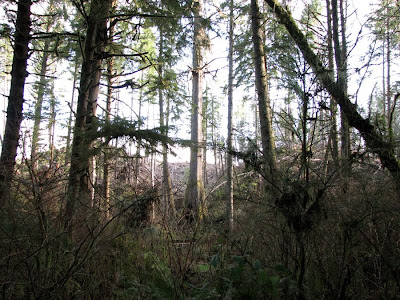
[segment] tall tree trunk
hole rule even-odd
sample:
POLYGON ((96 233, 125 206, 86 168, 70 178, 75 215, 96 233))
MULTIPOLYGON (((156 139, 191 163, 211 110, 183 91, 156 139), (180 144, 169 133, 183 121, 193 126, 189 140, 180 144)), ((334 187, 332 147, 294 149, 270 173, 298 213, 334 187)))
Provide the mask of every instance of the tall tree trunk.
MULTIPOLYGON (((207 110, 208 109, 203 107, 204 114, 203 115, 203 134, 202 132, 203 138, 203 143, 202 141, 203 149, 202 147, 203 155, 202 168, 203 168, 202 172, 203 176, 203 182, 205 185, 208 184, 207 171, 207 138, 208 130, 207 132, 208 127, 207 124, 208 122, 206 112, 207 110)), ((208 105, 208 103, 204 103, 203 105, 208 105)))
POLYGON ((232 126, 233 104, 233 50, 234 42, 233 37, 234 33, 233 6, 233 0, 230 0, 229 31, 229 38, 228 61, 228 125, 227 129, 228 133, 227 138, 227 193, 227 211, 228 229, 233 232, 234 226, 234 205, 233 182, 233 171, 232 152, 233 148, 232 137, 232 126))
MULTIPOLYGON (((108 140, 106 145, 105 145, 103 161, 103 196, 102 203, 100 203, 100 209, 104 212, 104 216, 107 221, 110 216, 110 168, 108 148, 109 144, 108 140)), ((107 61, 107 90, 106 101, 105 120, 107 123, 111 123, 111 108, 113 97, 113 91, 114 93, 113 85, 115 76, 114 71, 114 58, 110 57, 107 61)), ((112 40, 114 33, 114 27, 112 24, 109 29, 109 35, 112 40)), ((115 7, 117 1, 112 0, 112 7, 115 7)))
MULTIPOLYGON (((389 1, 386 1, 386 16, 387 14, 385 26, 386 52, 386 94, 386 98, 384 101, 384 108, 385 106, 387 112, 385 116, 387 124, 389 124, 390 115, 391 111, 391 94, 392 96, 391 89, 391 42, 390 35, 389 14, 389 1), (385 104, 386 101, 386 106, 385 104)), ((392 139, 392 136, 389 136, 390 139, 392 139)))
MULTIPOLYGON (((338 161, 339 157, 338 145, 337 134, 337 104, 331 96, 330 98, 330 120, 331 124, 330 126, 329 135, 326 152, 325 167, 324 175, 327 176, 328 168, 329 151, 331 153, 334 170, 338 169, 339 165, 338 161)), ((330 0, 326 0, 327 18, 327 22, 328 26, 327 30, 328 34, 327 36, 328 64, 328 69, 330 73, 332 80, 334 80, 334 57, 333 48, 332 25, 332 19, 331 4, 330 0)))
MULTIPOLYGON (((162 166, 162 197, 164 205, 164 215, 168 216, 170 213, 175 216, 176 212, 174 198, 172 190, 172 182, 170 176, 168 158, 168 146, 164 141, 162 144, 162 159, 163 157, 162 166)), ((164 94, 163 69, 163 62, 159 62, 158 72, 159 80, 158 93, 159 99, 160 121, 161 133, 168 137, 169 101, 168 99, 167 107, 165 112, 164 106, 165 104, 164 98, 164 94)), ((160 25, 159 57, 160 59, 164 57, 164 36, 163 25, 160 25)))
POLYGON ((203 0, 199 0, 193 3, 194 27, 193 60, 192 81, 192 102, 191 125, 191 139, 192 145, 190 148, 190 166, 189 177, 185 197, 185 203, 189 218, 197 220, 202 220, 207 214, 206 210, 205 195, 202 170, 203 152, 202 150, 203 146, 202 118, 203 114, 203 78, 204 74, 203 69, 204 61, 203 63, 204 50, 207 37, 203 25, 203 0))
POLYGON ((14 53, 11 74, 11 83, 7 111, 7 117, 0 159, 0 207, 3 206, 9 195, 12 181, 19 138, 20 127, 23 115, 22 113, 23 109, 25 80, 27 76, 27 62, 29 55, 29 49, 28 45, 30 40, 31 20, 30 21, 32 0, 20 0, 18 3, 17 18, 15 26, 14 45, 14 53))
MULTIPOLYGON (((307 144, 308 131, 307 127, 308 113, 309 97, 306 90, 306 86, 305 77, 303 77, 302 88, 302 111, 301 115, 302 131, 302 143, 301 160, 301 164, 302 176, 306 183, 310 182, 309 181, 309 168, 308 164, 309 158, 309 154, 307 144)), ((303 69, 303 74, 305 74, 304 70, 303 69)))
POLYGON ((218 178, 219 175, 219 170, 218 157, 217 144, 217 140, 215 131, 216 127, 215 107, 215 105, 214 101, 212 101, 211 106, 211 116, 212 120, 211 131, 211 137, 213 150, 214 162, 214 167, 215 173, 218 178))
POLYGON ((74 64, 73 82, 72 87, 72 93, 71 97, 70 110, 68 122, 67 140, 66 143, 66 164, 69 164, 71 155, 71 149, 72 131, 73 127, 72 126, 73 117, 74 113, 75 99, 75 95, 77 79, 78 73, 79 63, 79 57, 77 52, 76 54, 74 64))
MULTIPOLYGON (((141 164, 141 140, 139 139, 136 144, 135 165, 135 170, 134 174, 135 178, 135 187, 137 187, 139 182, 139 176, 141 164)), ((139 100, 138 109, 138 128, 136 129, 140 130, 141 129, 142 119, 142 107, 143 93, 142 88, 139 92, 139 97, 138 102, 139 100)), ((142 74, 141 82, 143 82, 143 76, 142 74)))
POLYGON ((285 27, 303 54, 304 58, 312 68, 322 85, 337 102, 349 121, 349 125, 355 128, 359 131, 365 142, 368 149, 378 155, 384 168, 387 168, 392 175, 399 194, 400 196, 400 165, 394 154, 393 148, 389 143, 385 141, 368 119, 364 119, 358 112, 355 105, 351 102, 346 92, 342 87, 332 80, 329 70, 326 69, 319 58, 314 52, 308 43, 306 38, 300 30, 291 15, 275 0, 265 0, 268 5, 272 8, 275 15, 278 19, 285 27))
POLYGON ((42 111, 43 102, 45 91, 46 84, 47 80, 46 81, 46 76, 48 65, 50 40, 46 38, 43 50, 43 54, 41 59, 40 74, 40 78, 38 84, 38 88, 36 98, 35 108, 34 115, 34 122, 32 134, 31 159, 34 169, 37 169, 38 165, 37 156, 38 145, 40 132, 40 127, 42 111))
MULTIPOLYGON (((109 155, 108 150, 109 142, 108 141, 106 145, 105 145, 103 161, 103 196, 102 203, 100 203, 100 207, 103 212, 104 210, 104 216, 106 220, 109 219, 110 199, 110 170, 109 155)), ((114 60, 112 57, 107 60, 107 91, 106 100, 105 121, 109 124, 111 121, 111 109, 113 94, 113 87, 112 87, 114 80, 114 60)), ((110 29, 110 36, 112 36, 113 28, 112 26, 110 29)))
MULTIPOLYGON (((166 190, 168 198, 168 202, 170 206, 170 210, 173 216, 177 215, 176 214, 176 209, 174 196, 173 191, 172 182, 170 174, 170 171, 168 159, 168 151, 167 153, 168 148, 166 143, 164 143, 163 146, 163 180, 165 177, 165 182, 166 190)), ((167 104, 165 117, 166 135, 167 137, 168 135, 169 118, 170 106, 170 99, 167 99, 167 104)))
POLYGON ((49 121, 48 125, 49 139, 49 166, 51 166, 54 158, 54 147, 55 133, 56 113, 56 101, 54 93, 54 81, 53 81, 51 86, 50 97, 49 110, 50 108, 49 115, 49 121))
MULTIPOLYGON (((338 0, 331 0, 332 8, 332 28, 333 36, 332 34, 337 72, 337 83, 346 94, 347 96, 347 52, 346 29, 346 18, 343 5, 343 0, 340 0, 340 11, 338 11, 338 0), (339 31, 339 26, 341 30, 339 31)), ((346 115, 341 110, 341 156, 343 172, 345 176, 349 175, 350 169, 349 161, 350 155, 350 129, 346 115)))
POLYGON ((261 26, 261 16, 257 1, 258 0, 251 0, 252 37, 254 50, 255 81, 257 92, 261 135, 261 140, 265 162, 268 172, 269 181, 273 184, 275 184, 276 158, 274 135, 272 127, 272 114, 268 89, 268 79, 263 41, 263 32, 261 26))
POLYGON ((94 130, 97 104, 97 99, 99 91, 99 86, 104 49, 107 43, 107 21, 111 6, 111 0, 91 0, 90 13, 87 19, 87 29, 81 74, 79 94, 78 98, 71 157, 71 163, 68 186, 68 193, 66 205, 65 220, 65 224, 71 234, 73 228, 77 205, 79 201, 79 215, 76 219, 83 225, 87 216, 88 208, 91 204, 92 188, 90 176, 90 151, 92 143, 91 139, 88 135, 89 131, 94 130))
MULTIPOLYGON (((37 154, 38 146, 40 131, 40 125, 42 118, 42 110, 43 102, 47 80, 46 77, 49 62, 48 62, 50 55, 49 56, 50 41, 52 41, 49 38, 45 39, 40 64, 40 72, 36 97, 34 117, 34 124, 32 134, 31 158, 32 164, 34 169, 37 169, 38 165, 37 154)), ((49 33, 54 23, 54 17, 46 17, 46 33, 49 33)), ((49 2, 48 13, 50 14, 54 9, 54 1, 52 0, 49 2)))

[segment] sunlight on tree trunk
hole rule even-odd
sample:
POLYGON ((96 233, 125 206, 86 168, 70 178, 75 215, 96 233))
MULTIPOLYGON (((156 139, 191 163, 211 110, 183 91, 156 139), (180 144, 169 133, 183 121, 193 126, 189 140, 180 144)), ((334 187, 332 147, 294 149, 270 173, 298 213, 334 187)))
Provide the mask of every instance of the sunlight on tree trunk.
POLYGON ((185 198, 185 204, 187 209, 188 217, 194 220, 202 220, 207 214, 207 210, 205 200, 205 194, 202 170, 203 156, 203 130, 202 126, 203 108, 203 79, 204 73, 203 69, 204 65, 203 59, 204 53, 204 49, 208 40, 202 24, 203 20, 203 0, 199 0, 193 3, 194 29, 193 54, 192 85, 191 130, 191 141, 193 144, 190 148, 190 167, 189 176, 185 198))

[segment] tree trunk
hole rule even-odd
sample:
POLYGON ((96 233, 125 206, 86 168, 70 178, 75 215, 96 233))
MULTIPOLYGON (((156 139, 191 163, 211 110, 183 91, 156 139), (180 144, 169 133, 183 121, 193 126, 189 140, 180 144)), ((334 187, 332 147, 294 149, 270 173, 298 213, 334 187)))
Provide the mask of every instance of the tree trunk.
POLYGON ((276 159, 274 136, 272 125, 272 114, 268 89, 268 76, 266 68, 266 64, 263 41, 263 33, 260 22, 261 22, 261 16, 257 1, 258 0, 251 0, 252 36, 254 51, 255 81, 256 85, 258 100, 261 135, 261 141, 263 150, 263 154, 268 172, 268 180, 273 184, 275 183, 276 159))
MULTIPOLYGON (((339 165, 338 161, 339 157, 337 134, 337 104, 331 96, 330 98, 330 122, 331 122, 328 142, 326 152, 327 152, 326 156, 327 158, 325 161, 325 175, 327 175, 328 159, 329 152, 331 153, 334 170, 338 169, 339 165)), ((331 4, 330 0, 326 0, 327 18, 328 29, 327 30, 328 34, 327 37, 328 63, 328 67, 332 81, 334 78, 334 57, 333 48, 332 25, 332 19, 331 4)))
POLYGON ((32 134, 31 156, 31 160, 33 169, 37 169, 38 165, 38 159, 37 154, 38 146, 40 131, 40 127, 42 111, 43 101, 45 92, 46 80, 46 76, 48 65, 50 40, 46 39, 43 49, 43 53, 41 61, 40 72, 40 78, 38 84, 38 90, 37 90, 35 107, 34 116, 34 122, 32 134))
POLYGON ((400 193, 400 165, 395 156, 393 149, 388 142, 383 139, 368 119, 364 119, 358 112, 355 105, 350 100, 345 90, 332 79, 329 71, 325 68, 317 55, 313 52, 304 35, 297 26, 296 23, 289 13, 275 0, 265 0, 267 4, 271 7, 279 22, 283 24, 303 54, 304 58, 312 68, 322 85, 337 102, 349 121, 349 125, 357 129, 365 141, 368 148, 379 156, 383 167, 388 169, 392 175, 399 193, 400 193))
MULTIPOLYGON (((40 125, 42 118, 42 111, 43 101, 45 93, 46 83, 47 85, 46 75, 48 67, 49 62, 48 62, 50 55, 49 56, 50 41, 52 41, 48 38, 44 40, 43 52, 40 63, 40 72, 37 90, 35 107, 34 118, 34 124, 32 134, 31 158, 33 169, 37 169, 38 165, 38 159, 37 154, 38 146, 40 131, 40 125)), ((49 33, 54 23, 54 17, 46 17, 46 33, 49 33)), ((52 0, 49 3, 48 12, 51 13, 54 9, 54 1, 52 0)))
POLYGON ((71 151, 72 129, 72 124, 74 112, 75 100, 75 96, 76 86, 78 73, 79 61, 79 57, 77 52, 76 54, 74 64, 75 64, 74 69, 73 78, 72 91, 70 107, 70 112, 68 122, 67 140, 66 143, 66 164, 69 164, 71 155, 71 151))
MULTIPOLYGON (((338 0, 331 0, 332 8, 332 28, 333 36, 332 34, 335 57, 337 72, 337 82, 347 97, 347 54, 345 17, 343 5, 343 0, 340 0, 340 13, 338 10, 338 0), (339 13, 340 15, 340 20, 341 26, 339 24, 339 13), (341 28, 341 32, 339 34, 339 25, 341 28), (339 39, 341 36, 341 43, 339 39)), ((348 176, 350 172, 349 157, 350 159, 350 130, 348 121, 346 116, 341 110, 341 156, 343 175, 348 176)))
MULTIPOLYGON (((167 216, 171 213, 174 217, 176 213, 175 204, 172 188, 172 182, 170 176, 168 158, 168 146, 164 141, 162 144, 162 159, 163 157, 162 166, 162 197, 164 205, 164 215, 167 216)), ((159 98, 160 122, 161 133, 168 136, 169 102, 168 100, 166 112, 164 108, 165 101, 164 101, 163 64, 162 62, 159 62, 158 74, 159 78, 158 94, 159 98)), ((159 57, 161 60, 164 56, 164 44, 163 27, 164 26, 160 25, 159 57)))
MULTIPOLYGON (((100 209, 104 212, 104 216, 107 221, 110 216, 110 168, 108 148, 109 144, 108 140, 106 145, 105 145, 103 161, 103 196, 102 203, 100 203, 100 209)), ((113 91, 114 93, 113 85, 115 76, 114 71, 114 58, 110 57, 107 61, 107 91, 106 100, 105 121, 110 124, 111 120, 111 107, 113 99, 113 91)), ((114 27, 112 24, 109 29, 109 35, 112 39, 114 35, 114 27)), ((112 7, 115 7, 117 1, 112 0, 112 7)))
POLYGON ((215 107, 215 105, 214 101, 212 101, 211 106, 211 116, 212 120, 211 129, 211 137, 213 150, 214 162, 214 168, 216 177, 220 176, 219 175, 219 168, 218 157, 217 144, 217 140, 215 131, 216 127, 215 107))
POLYGON ((233 171, 232 152, 233 148, 232 137, 233 137, 232 130, 233 101, 233 50, 234 42, 233 38, 234 33, 233 8, 233 0, 230 0, 229 31, 228 68, 228 125, 227 129, 228 133, 227 138, 227 193, 227 211, 228 229, 233 232, 234 228, 234 205, 233 182, 233 171))
POLYGON ((14 47, 14 53, 11 74, 11 83, 7 111, 7 117, 0 159, 0 207, 4 205, 9 196, 17 151, 20 127, 23 115, 22 113, 23 109, 25 80, 27 76, 27 62, 29 55, 29 49, 28 45, 30 40, 31 20, 30 21, 32 0, 20 0, 18 3, 17 18, 15 26, 14 47))
POLYGON ((391 110, 391 94, 392 96, 391 89, 391 40, 390 35, 389 16, 390 12, 389 11, 389 4, 387 0, 386 5, 386 16, 387 14, 385 27, 386 31, 385 35, 386 41, 386 93, 386 105, 384 104, 385 107, 387 107, 387 115, 385 116, 388 123, 389 123, 390 114, 391 110))
MULTIPOLYGON (((104 213, 105 220, 109 219, 110 213, 109 215, 110 203, 110 170, 109 155, 108 150, 109 142, 108 141, 106 145, 105 145, 103 161, 103 197, 102 202, 104 202, 100 204, 100 208, 104 213)), ((107 91, 106 100, 105 121, 109 124, 111 121, 111 108, 113 92, 113 87, 112 87, 114 80, 114 60, 112 57, 107 60, 107 91)), ((110 29, 110 36, 112 36, 113 28, 112 26, 110 29)))
POLYGON ((102 57, 107 41, 107 23, 112 1, 108 0, 91 0, 90 14, 87 19, 87 29, 81 74, 79 93, 77 105, 76 117, 72 147, 70 172, 69 177, 65 217, 65 224, 70 233, 77 222, 73 222, 73 218, 77 219, 83 225, 87 216, 87 208, 91 205, 92 186, 90 176, 90 151, 92 142, 87 132, 96 130, 94 119, 96 117, 97 99, 99 91, 99 85, 101 73, 102 57), (75 218, 76 208, 79 201, 79 216, 75 218))
POLYGON ((308 165, 309 158, 309 154, 307 140, 308 134, 307 125, 308 113, 309 97, 306 90, 306 86, 305 77, 303 77, 302 80, 303 81, 302 88, 302 111, 301 115, 302 131, 302 141, 301 145, 302 149, 301 154, 301 166, 302 176, 306 183, 310 182, 309 181, 309 163, 308 165))
POLYGON ((199 0, 193 4, 194 26, 193 62, 192 79, 192 102, 191 125, 191 139, 192 145, 190 148, 190 166, 189 177, 185 197, 185 203, 189 220, 202 220, 206 215, 205 192, 204 187, 202 170, 203 152, 202 150, 203 146, 202 118, 203 114, 203 78, 204 74, 203 69, 203 62, 204 48, 207 37, 203 27, 203 0, 199 0))

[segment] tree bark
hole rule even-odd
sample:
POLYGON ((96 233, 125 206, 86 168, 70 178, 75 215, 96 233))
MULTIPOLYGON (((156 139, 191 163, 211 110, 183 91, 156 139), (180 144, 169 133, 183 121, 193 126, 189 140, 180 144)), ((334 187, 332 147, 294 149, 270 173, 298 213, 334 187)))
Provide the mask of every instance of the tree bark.
POLYGON ((233 150, 232 141, 233 136, 232 131, 233 100, 233 50, 234 42, 233 37, 234 33, 233 10, 233 0, 230 0, 229 31, 229 38, 228 61, 228 125, 227 129, 228 133, 227 138, 227 193, 227 212, 228 228, 231 233, 234 229, 234 205, 233 182, 233 173, 232 150, 233 150))
POLYGON ((288 11, 287 11, 275 0, 264 0, 272 9, 279 22, 283 24, 303 54, 304 58, 311 67, 323 86, 337 102, 349 121, 349 125, 357 129, 360 133, 370 151, 378 155, 384 168, 387 168, 392 175, 399 193, 400 191, 400 165, 394 154, 393 149, 388 142, 383 139, 369 120, 362 117, 357 110, 355 105, 351 102, 348 96, 341 86, 336 83, 331 77, 329 70, 326 69, 319 58, 310 47, 305 36, 298 27, 288 11))
MULTIPOLYGON (((346 29, 346 22, 343 5, 343 0, 340 0, 340 12, 338 9, 338 0, 331 0, 332 8, 332 34, 334 49, 337 72, 337 83, 347 96, 347 52, 346 29), (339 31, 339 26, 341 30, 339 31)), ((348 176, 350 172, 349 157, 350 159, 350 130, 348 121, 346 116, 341 110, 341 148, 342 174, 348 176)))
MULTIPOLYGON (((163 159, 162 166, 162 197, 164 204, 164 213, 166 217, 171 213, 174 217, 176 213, 174 197, 172 189, 172 183, 169 170, 168 155, 168 147, 166 143, 162 143, 162 155, 163 159)), ((164 97, 163 68, 163 62, 159 62, 158 72, 159 80, 158 93, 159 99, 160 121, 161 133, 168 136, 168 130, 169 108, 168 101, 166 109, 164 109, 165 103, 164 97)), ((161 60, 164 56, 164 35, 163 24, 160 25, 159 57, 161 60)))
MULTIPOLYGON (((329 139, 326 152, 327 152, 326 157, 328 158, 328 154, 330 151, 331 153, 334 168, 337 169, 339 166, 338 160, 339 158, 338 144, 337 135, 337 104, 331 96, 330 99, 330 113, 331 115, 330 120, 331 124, 330 128, 329 139)), ((328 69, 330 73, 332 80, 334 79, 334 57, 333 48, 332 25, 332 21, 331 4, 330 0, 326 0, 327 18, 328 29, 327 27, 328 35, 327 34, 328 65, 328 69)), ((328 159, 327 158, 325 162, 326 165, 325 170, 325 176, 327 172, 328 163, 328 159)))
MULTIPOLYGON (((103 163, 103 197, 102 202, 100 205, 100 209, 104 212, 104 216, 107 221, 110 216, 109 212, 110 206, 110 168, 109 155, 108 150, 109 142, 107 142, 105 146, 104 152, 103 163)), ((107 60, 107 91, 106 100, 105 121, 110 124, 111 120, 111 110, 113 91, 113 87, 112 87, 114 80, 114 61, 113 56, 107 60)), ((110 36, 112 36, 113 31, 113 27, 110 27, 110 36)))
POLYGON ((31 26, 31 8, 32 2, 29 0, 20 0, 18 3, 17 18, 15 26, 14 45, 14 53, 11 74, 11 82, 8 103, 6 124, 0 159, 0 207, 2 207, 7 200, 9 196, 13 176, 19 138, 20 127, 23 116, 24 88, 27 75, 27 62, 29 55, 29 49, 28 45, 31 38, 30 34, 31 26))
MULTIPOLYGON (((102 203, 99 204, 100 208, 103 213, 105 219, 108 220, 110 217, 110 181, 110 168, 109 155, 108 150, 109 142, 107 141, 105 147, 103 161, 103 196, 102 203)), ((110 124, 111 120, 111 109, 113 98, 114 88, 113 90, 113 85, 115 77, 114 70, 114 57, 107 58, 107 91, 106 100, 105 121, 110 124)), ((114 33, 114 27, 112 24, 109 29, 109 35, 112 40, 114 33)), ((112 0, 111 6, 115 8, 116 0, 112 0)), ((112 23, 112 20, 109 22, 112 23)))
POLYGON ((258 0, 251 0, 252 36, 254 51, 255 82, 257 93, 259 110, 259 114, 261 134, 261 140, 265 162, 268 169, 269 179, 273 185, 275 181, 274 174, 276 170, 276 157, 274 135, 272 127, 272 114, 268 89, 268 76, 266 68, 266 63, 263 42, 263 34, 261 26, 261 16, 257 1, 258 0))
POLYGON ((202 120, 203 112, 203 61, 205 43, 207 39, 203 26, 203 0, 199 0, 193 3, 194 27, 193 62, 192 79, 192 102, 191 125, 191 139, 192 145, 190 148, 190 167, 188 183, 185 195, 185 201, 188 217, 194 220, 202 220, 206 215, 205 193, 203 179, 202 169, 203 153, 203 144, 202 120))
POLYGON ((91 2, 89 15, 87 19, 87 29, 81 74, 79 93, 77 104, 76 118, 72 146, 71 163, 68 186, 68 192, 65 215, 65 225, 71 234, 74 224, 73 219, 75 216, 77 204, 79 201, 79 223, 85 222, 86 215, 88 211, 87 208, 91 205, 92 187, 90 176, 90 159, 91 139, 88 135, 88 131, 95 130, 95 125, 94 118, 96 117, 97 99, 99 91, 99 86, 104 49, 107 43, 107 23, 112 1, 108 0, 92 0, 91 2))

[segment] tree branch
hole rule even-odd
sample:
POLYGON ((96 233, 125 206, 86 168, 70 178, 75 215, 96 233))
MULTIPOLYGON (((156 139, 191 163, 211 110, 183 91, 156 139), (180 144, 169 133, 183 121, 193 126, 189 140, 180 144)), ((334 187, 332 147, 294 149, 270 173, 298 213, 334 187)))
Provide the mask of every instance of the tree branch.
POLYGON ((338 104, 349 121, 349 125, 357 129, 365 141, 369 150, 378 155, 381 161, 383 167, 387 168, 397 182, 397 186, 400 192, 400 165, 394 154, 393 148, 391 144, 383 139, 378 133, 375 128, 368 119, 364 119, 357 110, 355 105, 351 101, 342 88, 331 78, 329 70, 324 67, 321 61, 311 48, 306 38, 299 28, 289 12, 285 9, 275 0, 264 0, 270 7, 280 23, 284 25, 298 47, 303 54, 304 58, 311 67, 321 83, 338 104))

